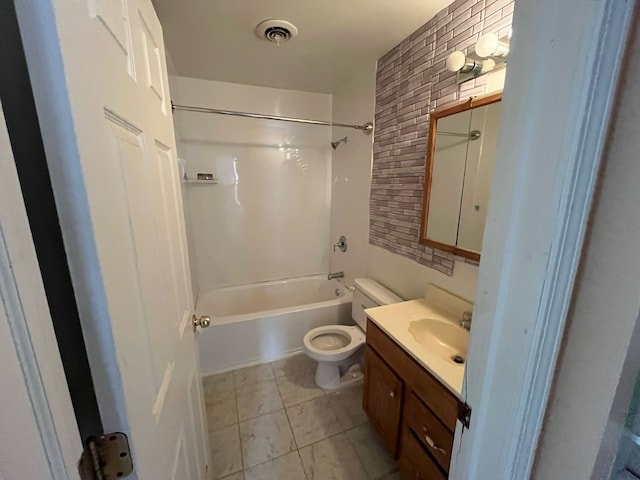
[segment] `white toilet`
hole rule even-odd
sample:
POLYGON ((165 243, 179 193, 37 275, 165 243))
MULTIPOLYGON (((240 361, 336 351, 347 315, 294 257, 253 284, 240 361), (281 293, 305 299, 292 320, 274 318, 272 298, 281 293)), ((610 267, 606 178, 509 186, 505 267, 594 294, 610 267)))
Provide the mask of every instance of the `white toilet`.
POLYGON ((352 318, 358 326, 329 325, 318 327, 311 330, 305 335, 303 341, 305 353, 311 358, 317 361, 318 365, 315 376, 315 383, 320 387, 326 389, 335 389, 341 385, 341 376, 358 360, 360 349, 365 343, 365 336, 367 316, 364 309, 400 302, 404 300, 372 279, 355 279, 355 289, 352 301, 352 318))

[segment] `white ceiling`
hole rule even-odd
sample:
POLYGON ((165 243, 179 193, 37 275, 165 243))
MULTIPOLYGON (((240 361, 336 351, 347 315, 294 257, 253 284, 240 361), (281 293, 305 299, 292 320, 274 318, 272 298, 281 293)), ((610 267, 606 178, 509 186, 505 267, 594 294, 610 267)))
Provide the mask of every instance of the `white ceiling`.
POLYGON ((326 93, 332 93, 340 83, 359 70, 370 65, 449 4, 451 0, 180 0, 153 0, 164 28, 165 44, 177 75, 213 80, 326 93), (299 36, 278 47, 258 37, 255 32, 256 25, 263 20, 272 18, 286 19, 299 28, 299 36))

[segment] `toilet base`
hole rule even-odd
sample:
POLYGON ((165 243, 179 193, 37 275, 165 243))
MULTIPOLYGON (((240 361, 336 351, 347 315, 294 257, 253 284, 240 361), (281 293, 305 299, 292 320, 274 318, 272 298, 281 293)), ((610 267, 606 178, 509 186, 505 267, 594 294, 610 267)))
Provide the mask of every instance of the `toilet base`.
POLYGON ((340 379, 339 362, 318 362, 318 364, 315 375, 315 381, 316 385, 324 389, 334 389, 340 387, 340 379))
POLYGON ((350 363, 344 362, 319 362, 315 374, 315 381, 316 385, 326 390, 332 390, 343 387, 353 383, 356 383, 363 379, 363 372, 361 366, 353 356, 350 363))

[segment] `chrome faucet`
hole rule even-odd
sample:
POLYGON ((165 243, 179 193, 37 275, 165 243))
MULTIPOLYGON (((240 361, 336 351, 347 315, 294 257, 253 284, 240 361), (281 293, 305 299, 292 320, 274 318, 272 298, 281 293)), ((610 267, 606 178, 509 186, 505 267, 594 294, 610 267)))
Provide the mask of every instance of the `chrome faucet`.
POLYGON ((329 273, 328 278, 328 280, 330 280, 338 278, 343 278, 344 276, 344 272, 340 271, 341 272, 329 273))
POLYGON ((472 312, 468 311, 464 311, 462 315, 462 319, 459 322, 459 326, 469 331, 470 331, 472 319, 472 312))

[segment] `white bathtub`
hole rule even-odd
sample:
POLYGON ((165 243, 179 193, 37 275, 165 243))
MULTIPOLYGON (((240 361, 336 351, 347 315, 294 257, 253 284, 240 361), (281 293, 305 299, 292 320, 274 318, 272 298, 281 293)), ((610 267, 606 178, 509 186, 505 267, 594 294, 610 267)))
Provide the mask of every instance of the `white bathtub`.
POLYGON ((211 327, 200 330, 198 339, 202 374, 207 375, 236 368, 275 360, 301 350, 304 335, 310 330, 318 326, 332 324, 352 324, 351 315, 352 293, 342 284, 336 280, 328 281, 324 275, 314 276, 231 287, 200 293, 196 307, 197 315, 211 315, 211 327), (336 288, 342 293, 336 296, 336 288))

